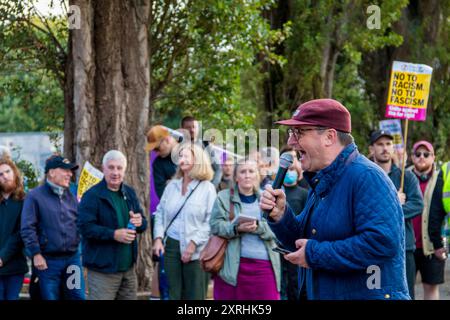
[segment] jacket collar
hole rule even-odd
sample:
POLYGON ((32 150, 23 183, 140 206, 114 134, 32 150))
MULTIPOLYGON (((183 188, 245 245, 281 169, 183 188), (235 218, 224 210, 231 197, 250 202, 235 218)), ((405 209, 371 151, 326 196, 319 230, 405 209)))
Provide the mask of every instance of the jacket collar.
MULTIPOLYGON (((107 184, 105 178, 103 178, 99 184, 100 188, 99 192, 99 196, 106 199, 109 199, 109 193, 108 195, 109 190, 107 186, 107 184)), ((127 195, 125 185, 126 184, 122 183, 119 190, 121 192, 125 199, 126 201, 127 195)))
POLYGON ((321 198, 327 195, 333 186, 339 179, 343 173, 345 169, 359 154, 359 153, 355 144, 352 143, 345 147, 332 163, 327 167, 317 172, 304 172, 304 178, 312 188, 314 192, 318 194, 321 198))
POLYGON ((59 186, 53 183, 47 179, 46 182, 46 183, 54 193, 58 195, 61 198, 66 190, 66 188, 59 186))
POLYGON ((46 189, 48 193, 59 197, 60 198, 62 198, 68 193, 66 192, 70 192, 69 188, 64 188, 64 190, 61 196, 55 191, 53 186, 46 180, 43 185, 45 189, 46 189))
MULTIPOLYGON (((236 203, 241 203, 241 201, 239 195, 239 191, 237 183, 234 183, 233 187, 234 189, 234 194, 232 195, 231 200, 236 203)), ((260 190, 258 189, 255 193, 256 196, 259 202, 260 196, 260 190)))

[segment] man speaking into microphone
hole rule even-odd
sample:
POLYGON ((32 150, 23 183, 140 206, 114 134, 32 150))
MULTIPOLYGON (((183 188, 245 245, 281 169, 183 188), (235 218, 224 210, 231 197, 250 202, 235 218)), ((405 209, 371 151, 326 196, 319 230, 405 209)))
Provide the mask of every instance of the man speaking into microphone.
POLYGON ((284 192, 267 185, 260 202, 261 209, 269 211, 269 225, 284 247, 293 252, 284 255, 285 259, 300 266, 299 287, 308 299, 409 299, 406 281, 405 264, 405 235, 403 215, 395 187, 383 171, 376 165, 359 153, 351 133, 351 116, 347 109, 339 102, 331 99, 319 99, 309 101, 299 106, 291 118, 277 123, 288 126, 289 139, 287 143, 300 153, 304 177, 311 187, 305 208, 297 217, 287 204, 284 192))

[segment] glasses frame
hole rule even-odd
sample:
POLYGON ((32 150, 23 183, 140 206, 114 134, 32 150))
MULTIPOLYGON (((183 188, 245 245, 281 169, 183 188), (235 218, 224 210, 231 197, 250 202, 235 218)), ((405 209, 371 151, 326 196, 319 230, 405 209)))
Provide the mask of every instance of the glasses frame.
POLYGON ((289 138, 292 137, 293 134, 297 140, 298 140, 304 136, 306 132, 311 131, 322 131, 330 129, 331 128, 325 127, 316 127, 312 128, 307 128, 303 129, 299 128, 288 128, 287 132, 289 137, 289 138))
POLYGON ((416 158, 419 158, 423 156, 426 159, 433 155, 433 153, 428 151, 424 151, 426 152, 415 152, 414 155, 416 158))

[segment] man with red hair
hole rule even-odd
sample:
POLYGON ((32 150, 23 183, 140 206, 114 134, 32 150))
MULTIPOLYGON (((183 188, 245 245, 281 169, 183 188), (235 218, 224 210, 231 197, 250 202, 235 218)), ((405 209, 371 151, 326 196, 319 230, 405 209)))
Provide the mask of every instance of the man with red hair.
POLYGON ((17 300, 23 283, 24 275, 28 270, 26 259, 23 253, 23 244, 20 235, 20 217, 25 196, 24 189, 19 172, 15 164, 8 158, 1 158, 0 161, 0 300, 17 300))

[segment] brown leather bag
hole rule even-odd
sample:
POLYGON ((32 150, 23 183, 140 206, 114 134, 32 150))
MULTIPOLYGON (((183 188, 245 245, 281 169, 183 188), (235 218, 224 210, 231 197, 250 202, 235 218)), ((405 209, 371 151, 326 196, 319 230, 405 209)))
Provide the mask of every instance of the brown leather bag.
MULTIPOLYGON (((217 274, 223 266, 224 262, 226 249, 228 244, 228 240, 222 237, 215 235, 211 235, 204 249, 200 252, 200 256, 199 258, 201 266, 204 271, 209 272, 213 274, 217 274)), ((230 222, 234 217, 234 203, 232 202, 232 198, 234 194, 234 190, 232 187, 230 190, 230 217, 229 215, 230 222)))

